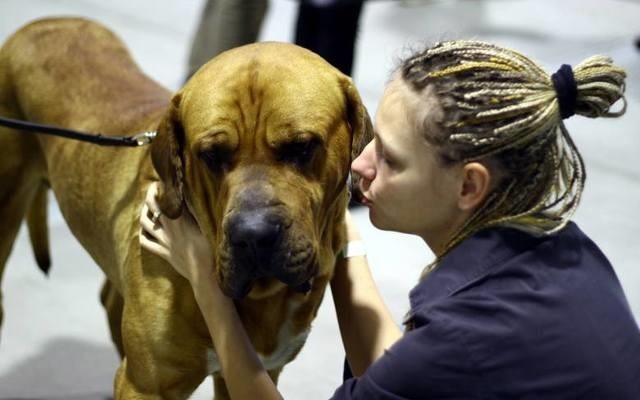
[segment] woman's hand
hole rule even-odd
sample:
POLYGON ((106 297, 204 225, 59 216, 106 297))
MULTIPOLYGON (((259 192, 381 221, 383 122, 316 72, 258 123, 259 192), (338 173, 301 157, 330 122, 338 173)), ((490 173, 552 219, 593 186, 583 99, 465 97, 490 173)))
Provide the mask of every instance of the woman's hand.
POLYGON ((142 247, 168 261, 176 270, 190 282, 197 302, 201 310, 218 356, 229 392, 233 398, 248 398, 281 399, 282 397, 258 357, 238 315, 233 301, 222 293, 213 275, 212 251, 193 217, 187 213, 174 220, 161 215, 156 200, 158 184, 154 183, 149 186, 140 217, 141 228, 140 241, 142 247))
POLYGON ((177 219, 173 220, 161 214, 156 199, 158 191, 158 182, 154 182, 148 188, 144 204, 141 211, 140 220, 141 227, 140 238, 140 243, 143 248, 161 257, 171 264, 175 270, 188 280, 192 286, 196 286, 208 280, 216 280, 213 276, 213 257, 211 247, 198 227, 197 223, 189 213, 185 213, 177 219))

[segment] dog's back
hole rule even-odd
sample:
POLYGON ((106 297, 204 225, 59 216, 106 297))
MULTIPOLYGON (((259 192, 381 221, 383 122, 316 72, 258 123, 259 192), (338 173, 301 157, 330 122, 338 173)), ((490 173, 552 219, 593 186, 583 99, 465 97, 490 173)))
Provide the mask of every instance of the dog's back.
POLYGON ((3 85, 10 84, 17 107, 13 111, 15 117, 89 131, 101 130, 105 134, 121 134, 144 127, 159 109, 166 107, 171 94, 141 72, 118 37, 110 31, 95 22, 77 18, 43 19, 27 25, 10 37, 2 48, 2 73, 6 75, 3 85))

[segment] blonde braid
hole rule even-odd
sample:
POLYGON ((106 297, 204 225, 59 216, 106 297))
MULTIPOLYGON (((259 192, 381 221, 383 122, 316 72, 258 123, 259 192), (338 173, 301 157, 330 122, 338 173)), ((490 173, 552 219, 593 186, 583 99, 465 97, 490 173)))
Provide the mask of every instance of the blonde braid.
POLYGON ((578 103, 576 113, 591 118, 602 117, 618 117, 624 114, 626 110, 626 100, 624 97, 625 80, 626 74, 624 70, 612 64, 612 60, 604 56, 592 56, 576 66, 574 69, 574 75, 578 85, 578 103), (614 112, 609 111, 610 106, 622 97, 623 100, 623 107, 620 111, 614 112))
MULTIPOLYGON (((538 234, 550 234, 563 228, 577 207, 583 191, 585 179, 583 160, 562 121, 558 95, 550 75, 534 62, 515 51, 479 41, 451 41, 440 43, 406 60, 401 67, 402 78, 420 93, 430 84, 434 87, 445 115, 444 120, 440 125, 441 132, 425 134, 427 139, 438 146, 443 159, 448 162, 466 162, 491 158, 497 160, 507 175, 479 209, 449 241, 443 255, 465 238, 482 229, 495 225, 513 226, 538 234)), ((612 64, 612 59, 602 56, 594 56, 577 65, 573 70, 577 91, 575 113, 589 117, 617 117, 625 113, 624 85, 625 71, 612 64), (610 111, 611 106, 622 97, 624 104, 619 112, 610 111)), ((421 122, 426 127, 429 121, 421 122)))

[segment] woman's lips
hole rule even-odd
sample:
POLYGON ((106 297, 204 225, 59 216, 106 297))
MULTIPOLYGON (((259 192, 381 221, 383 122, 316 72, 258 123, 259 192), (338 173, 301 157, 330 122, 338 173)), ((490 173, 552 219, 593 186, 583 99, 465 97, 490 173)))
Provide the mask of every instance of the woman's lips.
POLYGON ((362 205, 369 207, 372 203, 372 201, 365 196, 363 195, 361 195, 361 197, 360 201, 362 205))

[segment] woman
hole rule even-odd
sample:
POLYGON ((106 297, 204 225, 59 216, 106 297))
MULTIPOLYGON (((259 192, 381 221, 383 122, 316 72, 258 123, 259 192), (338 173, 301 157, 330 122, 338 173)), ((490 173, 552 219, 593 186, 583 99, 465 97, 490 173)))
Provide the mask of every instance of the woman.
MULTIPOLYGON (((454 41, 437 44, 406 59, 392 76, 381 100, 375 122, 376 136, 351 166, 361 177, 362 200, 375 227, 419 235, 437 256, 410 294, 411 308, 405 320, 405 333, 398 328, 379 295, 362 252, 346 252, 336 269, 331 285, 348 362, 355 376, 335 391, 334 399, 528 398, 635 399, 640 391, 640 334, 613 269, 599 249, 569 219, 579 202, 585 179, 582 160, 562 121, 575 113, 591 117, 623 115, 609 108, 623 96, 625 73, 604 57, 592 57, 573 69, 565 64, 551 77, 529 59, 513 51, 482 42, 454 41)), ((157 209, 152 186, 140 219, 148 237, 141 235, 141 246, 167 259, 191 283, 210 330, 233 399, 282 398, 255 356, 231 301, 223 295, 205 268, 210 251, 193 223, 185 220, 172 221, 161 217, 156 225, 148 217, 157 209)), ((349 241, 358 241, 358 231, 347 215, 349 241)))

